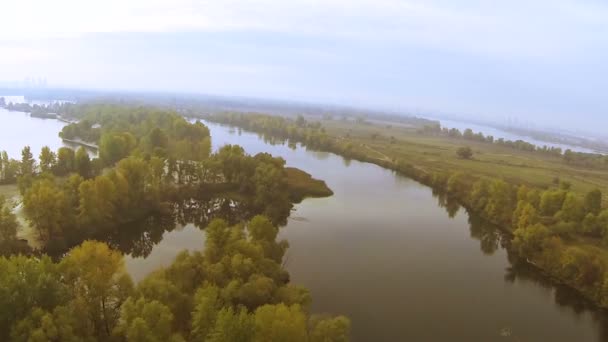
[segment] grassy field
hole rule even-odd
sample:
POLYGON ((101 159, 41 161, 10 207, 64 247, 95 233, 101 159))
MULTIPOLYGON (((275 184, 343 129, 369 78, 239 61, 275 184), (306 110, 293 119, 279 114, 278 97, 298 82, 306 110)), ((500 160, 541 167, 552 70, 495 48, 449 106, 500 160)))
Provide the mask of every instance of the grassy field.
POLYGON ((327 120, 322 123, 330 136, 340 138, 363 147, 360 151, 364 152, 374 159, 395 161, 396 160, 410 161, 417 168, 432 172, 446 172, 461 171, 468 175, 477 177, 502 178, 513 184, 525 184, 542 188, 554 186, 554 179, 570 182, 574 191, 581 194, 597 188, 602 189, 605 197, 608 193, 608 172, 571 166, 565 163, 561 157, 532 152, 523 151, 499 145, 446 137, 419 134, 415 128, 327 120), (456 155, 456 149, 463 146, 470 146, 474 152, 473 160, 463 160, 456 155))

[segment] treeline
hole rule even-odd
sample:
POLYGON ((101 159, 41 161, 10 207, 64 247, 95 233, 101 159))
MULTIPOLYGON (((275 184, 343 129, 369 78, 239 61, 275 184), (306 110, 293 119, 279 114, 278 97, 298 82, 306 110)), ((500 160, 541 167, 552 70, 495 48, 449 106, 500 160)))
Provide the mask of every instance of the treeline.
POLYGON ((572 165, 580 166, 588 168, 595 168, 599 169, 608 170, 608 155, 589 153, 579 152, 575 152, 568 149, 565 152, 563 158, 566 163, 572 165))
POLYGON ((226 113, 206 117, 211 121, 233 125, 260 133, 302 143, 307 146, 392 169, 433 188, 436 193, 443 193, 456 200, 470 211, 512 233, 514 237, 513 243, 519 255, 527 259, 556 279, 578 290, 599 305, 608 307, 608 260, 603 249, 579 241, 591 240, 599 245, 608 244, 608 211, 603 209, 601 190, 595 190, 583 195, 573 192, 568 183, 561 183, 557 189, 536 189, 510 184, 501 179, 481 179, 458 172, 454 173, 429 172, 418 168, 405 159, 392 161, 374 158, 363 152, 347 139, 337 139, 324 135, 322 139, 311 141, 306 138, 313 136, 312 132, 323 132, 322 128, 310 127, 307 123, 295 124, 295 121, 272 116, 226 113))
POLYGON ((496 139, 491 135, 486 136, 481 132, 476 133, 471 129, 465 129, 462 133, 459 129, 453 128, 449 129, 438 124, 433 125, 427 125, 422 128, 418 132, 422 134, 440 136, 479 142, 499 145, 523 151, 543 153, 544 154, 556 156, 562 156, 563 150, 557 147, 538 146, 522 140, 511 141, 513 140, 506 140, 503 138, 496 139))
POLYGON ((73 105, 69 103, 55 103, 43 105, 36 104, 22 103, 15 103, 9 102, 7 103, 4 97, 0 97, 0 107, 4 108, 10 111, 16 111, 30 113, 32 117, 45 118, 57 118, 57 113, 69 111, 68 107, 73 105))
POLYGON ((273 116, 264 114, 250 113, 245 114, 241 113, 222 113, 203 116, 204 118, 217 123, 236 126, 243 129, 266 134, 268 138, 287 140, 291 140, 302 143, 313 148, 323 149, 332 144, 332 140, 326 133, 320 122, 309 122, 303 116, 299 116, 294 120, 278 116, 273 116))
POLYGON ((288 244, 284 241, 277 241, 278 228, 265 217, 259 216, 244 224, 229 226, 225 221, 216 220, 207 227, 204 252, 182 252, 169 267, 156 271, 135 286, 125 269, 123 256, 102 243, 89 240, 68 252, 62 260, 54 263, 48 256, 36 257, 16 256, 0 258, 0 329, 0 340, 13 342, 47 341, 123 341, 127 342, 154 341, 162 342, 197 341, 243 341, 262 342, 271 341, 334 342, 349 341, 350 321, 344 317, 310 316, 309 311, 311 299, 308 290, 289 283, 289 273, 280 265, 288 244))
POLYGON ((0 151, 0 184, 11 184, 19 182, 22 192, 30 186, 34 177, 41 174, 50 175, 61 177, 66 176, 72 173, 76 173, 85 178, 91 177, 99 173, 103 167, 100 160, 96 158, 92 160, 86 150, 82 147, 76 150, 66 147, 59 148, 57 152, 53 152, 50 148, 46 146, 42 148, 37 161, 34 157, 29 146, 25 146, 22 151, 22 158, 18 160, 9 157, 6 151, 0 151))

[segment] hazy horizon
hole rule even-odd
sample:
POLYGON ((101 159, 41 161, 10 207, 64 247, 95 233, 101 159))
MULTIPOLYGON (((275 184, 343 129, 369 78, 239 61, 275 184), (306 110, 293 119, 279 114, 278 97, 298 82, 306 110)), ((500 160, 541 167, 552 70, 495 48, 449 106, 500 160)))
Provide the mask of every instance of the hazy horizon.
POLYGON ((608 121, 608 107, 603 94, 608 87, 608 67, 604 62, 608 56, 608 5, 598 1, 513 1, 506 3, 479 4, 473 1, 341 1, 224 1, 220 3, 204 1, 94 1, 85 3, 67 0, 49 2, 31 1, 9 1, 3 5, 3 12, 12 13, 0 22, 0 82, 22 81, 26 78, 46 79, 49 86, 114 90, 180 92, 275 99, 400 111, 418 111, 502 122, 509 118, 554 128, 577 129, 599 133, 608 121))

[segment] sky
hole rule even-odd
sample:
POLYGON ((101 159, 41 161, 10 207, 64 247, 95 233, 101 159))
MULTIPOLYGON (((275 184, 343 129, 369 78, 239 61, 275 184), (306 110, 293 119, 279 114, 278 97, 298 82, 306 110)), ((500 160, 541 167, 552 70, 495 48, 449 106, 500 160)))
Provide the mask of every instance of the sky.
POLYGON ((17 81, 30 77, 46 79, 50 86, 100 89, 145 90, 245 96, 337 104, 412 112, 440 113, 505 123, 508 119, 536 125, 601 132, 608 121, 608 3, 600 0, 512 0, 508 1, 438 0, 198 0, 2 0, 0 19, 0 82, 17 81))

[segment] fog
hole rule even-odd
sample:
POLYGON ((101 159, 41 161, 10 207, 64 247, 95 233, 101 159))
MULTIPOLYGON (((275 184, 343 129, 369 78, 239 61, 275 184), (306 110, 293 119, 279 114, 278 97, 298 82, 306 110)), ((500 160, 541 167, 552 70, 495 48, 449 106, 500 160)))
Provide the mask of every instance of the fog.
POLYGON ((608 82, 608 5, 599 1, 519 1, 480 3, 473 1, 416 1, 370 0, 288 1, 129 1, 32 1, 10 0, 2 3, 3 18, 0 22, 0 85, 22 85, 25 78, 45 79, 48 86, 93 89, 144 90, 233 95, 337 104, 472 119, 502 123, 517 122, 521 125, 598 132, 608 123, 608 105, 604 98, 608 82))

